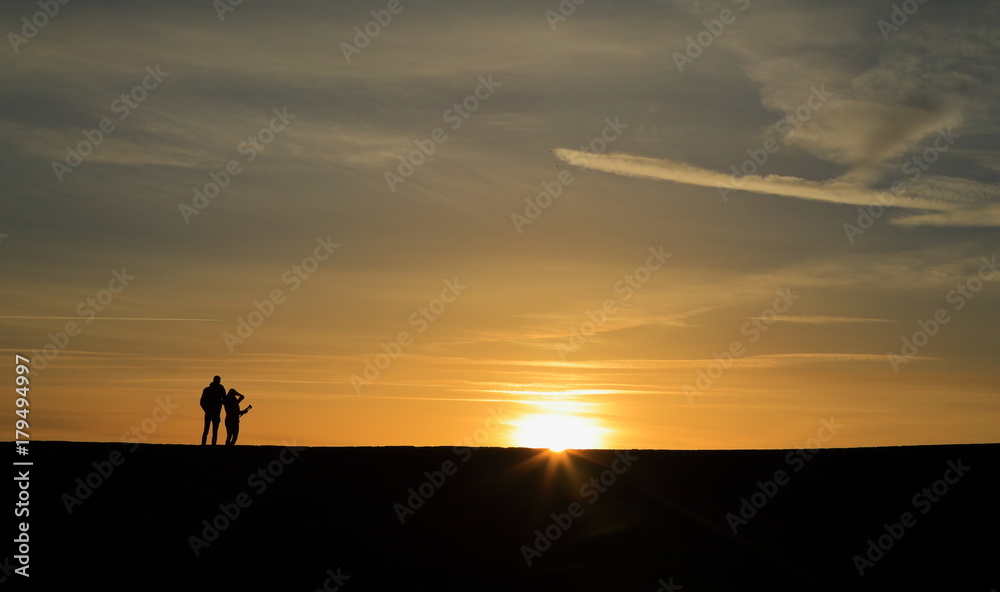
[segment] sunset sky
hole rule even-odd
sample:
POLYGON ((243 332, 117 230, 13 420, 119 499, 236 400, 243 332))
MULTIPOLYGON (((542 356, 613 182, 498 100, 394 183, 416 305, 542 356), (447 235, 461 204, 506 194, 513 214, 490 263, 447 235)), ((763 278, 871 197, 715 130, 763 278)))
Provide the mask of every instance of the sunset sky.
POLYGON ((369 2, 71 2, 49 17, 36 2, 16 0, 0 6, 0 178, 0 265, 3 275, 0 339, 13 384, 15 353, 31 357, 31 435, 36 440, 118 441, 134 427, 144 442, 197 444, 203 427, 198 397, 216 373, 255 407, 242 421, 240 444, 454 445, 632 448, 787 448, 997 442, 1000 427, 1000 273, 1000 116, 999 5, 986 2, 601 1, 571 2, 380 0, 369 2))

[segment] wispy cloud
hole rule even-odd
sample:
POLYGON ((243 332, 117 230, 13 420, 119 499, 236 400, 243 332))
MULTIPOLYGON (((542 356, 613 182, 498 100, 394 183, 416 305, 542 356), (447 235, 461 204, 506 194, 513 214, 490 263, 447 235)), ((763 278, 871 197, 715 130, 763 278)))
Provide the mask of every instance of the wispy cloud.
POLYGON ((970 207, 952 211, 920 214, 897 218, 892 221, 896 224, 911 226, 926 225, 960 227, 989 227, 1000 226, 1000 204, 989 204, 987 205, 970 207))
POLYGON ((899 207, 938 211, 949 211, 966 201, 962 194, 944 193, 937 197, 921 197, 895 196, 874 190, 859 183, 841 180, 813 181, 796 177, 773 175, 749 175, 735 179, 730 175, 667 159, 660 159, 617 153, 598 155, 571 149, 559 148, 554 151, 557 157, 569 164, 631 177, 668 181, 699 186, 742 190, 757 193, 844 204, 866 206, 880 202, 879 197, 884 201, 891 200, 892 205, 899 207))
MULTIPOLYGON (((955 6, 952 20, 915 22, 889 43, 877 43, 862 36, 851 42, 868 43, 875 61, 859 70, 856 55, 834 50, 845 43, 844 29, 831 30, 823 24, 830 14, 823 10, 805 10, 790 4, 781 20, 766 12, 748 13, 746 34, 719 41, 735 54, 746 76, 758 85, 761 107, 796 121, 794 131, 777 134, 778 128, 760 130, 753 146, 767 138, 807 151, 819 159, 848 169, 837 178, 819 180, 763 173, 738 177, 670 159, 620 153, 595 155, 561 147, 553 152, 569 164, 625 176, 835 203, 864 206, 886 202, 897 208, 926 209, 929 213, 889 218, 902 225, 973 226, 1000 226, 1000 212, 994 204, 1000 200, 999 187, 963 178, 927 174, 927 163, 907 169, 906 158, 927 154, 927 141, 940 133, 947 134, 947 146, 941 148, 935 137, 935 151, 928 163, 936 163, 958 135, 946 130, 973 134, 996 89, 996 65, 978 58, 974 48, 995 47, 998 43, 985 29, 969 26, 988 14, 955 6), (877 189, 902 180, 905 189, 896 196, 877 189), (810 89, 825 88, 821 104, 808 103, 810 89)), ((859 7, 842 13, 860 22, 871 18, 867 9, 859 7)), ((961 158, 980 158, 990 151, 976 150, 974 143, 961 158)), ((956 174, 948 165, 936 164, 948 174, 956 174)), ((692 11, 716 9, 700 3, 692 11)))
MULTIPOLYGON (((138 317, 92 317, 85 320, 116 321, 173 321, 196 322, 220 322, 225 319, 186 318, 138 317)), ((78 320, 85 319, 85 317, 74 316, 0 316, 0 319, 35 320, 78 320)))
MULTIPOLYGON (((692 368, 703 368, 718 361, 712 358, 700 359, 613 359, 574 362, 526 360, 479 360, 464 358, 430 358, 422 356, 413 357, 443 364, 542 367, 588 369, 633 369, 638 370, 692 368)), ((788 353, 786 354, 766 354, 739 358, 733 362, 741 367, 773 367, 828 362, 885 362, 885 356, 880 354, 848 353, 788 353)))
POLYGON ((777 316, 777 321, 797 323, 814 324, 832 324, 855 323, 891 323, 895 321, 889 319, 848 317, 814 315, 786 315, 777 316))

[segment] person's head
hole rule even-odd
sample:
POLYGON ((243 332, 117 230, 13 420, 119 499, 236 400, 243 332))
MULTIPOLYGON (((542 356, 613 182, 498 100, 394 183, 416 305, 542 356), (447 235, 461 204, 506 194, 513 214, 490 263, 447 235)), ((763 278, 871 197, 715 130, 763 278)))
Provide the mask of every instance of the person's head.
POLYGON ((219 384, 221 380, 220 376, 217 375, 213 377, 213 384, 219 384))

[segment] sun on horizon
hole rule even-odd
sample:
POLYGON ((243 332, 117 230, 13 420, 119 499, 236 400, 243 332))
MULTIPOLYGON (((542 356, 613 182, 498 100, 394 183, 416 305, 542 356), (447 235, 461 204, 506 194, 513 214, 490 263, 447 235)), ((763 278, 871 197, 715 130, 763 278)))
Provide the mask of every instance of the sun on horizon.
POLYGON ((531 448, 545 448, 553 452, 562 452, 568 449, 595 449, 604 447, 605 434, 610 430, 589 417, 564 413, 534 413, 511 422, 517 427, 514 435, 515 445, 531 448))

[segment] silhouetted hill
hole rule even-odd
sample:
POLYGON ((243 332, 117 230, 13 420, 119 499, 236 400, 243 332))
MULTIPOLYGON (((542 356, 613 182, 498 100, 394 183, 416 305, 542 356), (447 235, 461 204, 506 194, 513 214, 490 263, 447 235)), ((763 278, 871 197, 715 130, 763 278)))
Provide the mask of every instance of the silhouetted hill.
MULTIPOLYGON (((31 583, 36 590, 315 590, 338 585, 329 574, 340 574, 341 590, 656 590, 669 583, 686 592, 724 590, 989 590, 1000 587, 997 534, 1000 529, 1000 444, 819 450, 809 459, 790 451, 593 451, 572 455, 572 467, 546 463, 549 454, 527 449, 347 448, 216 447, 32 442, 30 491, 31 583), (867 554, 869 538, 878 542, 890 547, 860 575, 853 556, 867 554), (205 521, 222 527, 214 538, 205 521), (743 497, 745 523, 737 522, 743 497), (536 540, 548 530, 550 540, 536 540)), ((25 579, 4 573, 8 590, 25 579)))

